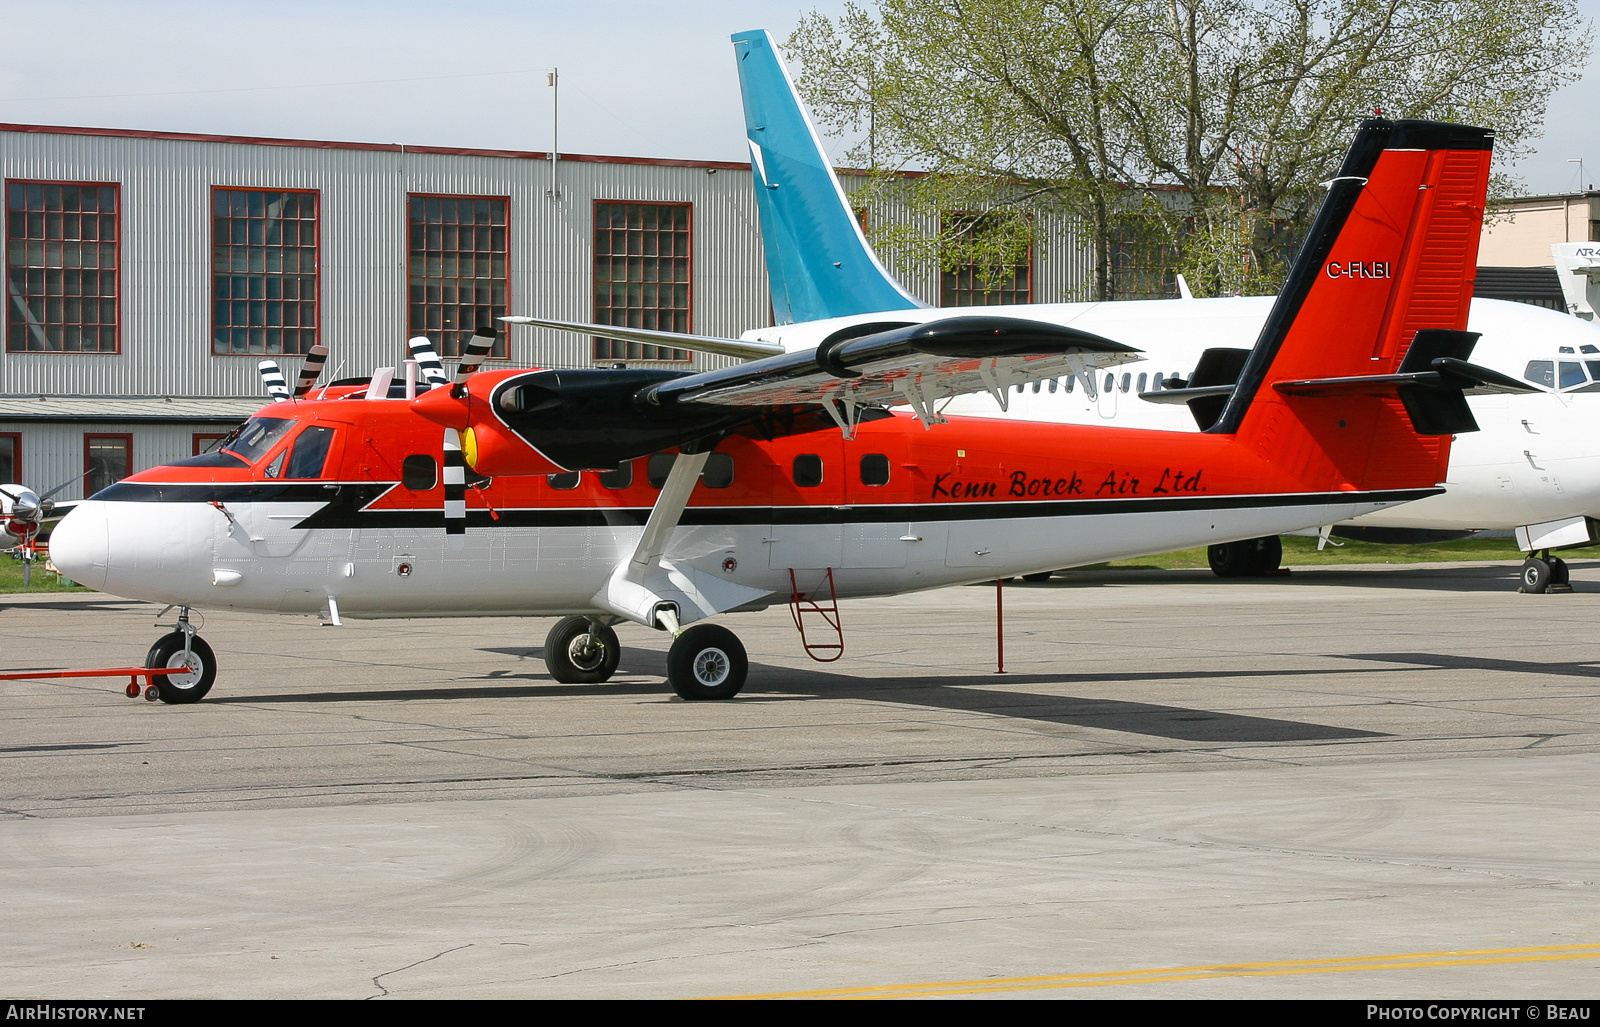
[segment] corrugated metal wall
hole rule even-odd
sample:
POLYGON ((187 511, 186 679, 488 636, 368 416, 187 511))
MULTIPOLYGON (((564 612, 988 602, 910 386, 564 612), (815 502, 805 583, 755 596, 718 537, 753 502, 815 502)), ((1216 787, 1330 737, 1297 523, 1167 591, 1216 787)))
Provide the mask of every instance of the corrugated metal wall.
MULTIPOLYGON (((592 319, 592 212, 594 200, 689 202, 693 207, 693 331, 729 336, 770 323, 764 269, 748 170, 574 161, 560 162, 560 199, 549 197, 550 163, 541 159, 45 133, 0 133, 0 174, 9 179, 118 182, 121 186, 122 351, 118 354, 0 353, 0 392, 15 394, 258 396, 257 356, 211 354, 210 190, 213 185, 320 190, 322 337, 345 376, 404 359, 406 335, 406 196, 412 192, 510 196, 511 250, 510 288, 513 311, 585 321, 592 319)), ((591 366, 589 338, 518 328, 512 336, 512 364, 591 366)), ((727 359, 698 354, 695 366, 721 366, 727 359)), ((297 358, 281 360, 291 374, 297 358)))

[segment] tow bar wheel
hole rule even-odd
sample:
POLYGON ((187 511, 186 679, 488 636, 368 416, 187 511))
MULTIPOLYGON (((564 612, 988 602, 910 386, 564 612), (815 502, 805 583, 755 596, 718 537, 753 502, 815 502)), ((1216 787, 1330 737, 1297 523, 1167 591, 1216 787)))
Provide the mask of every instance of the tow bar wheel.
POLYGON ((744 648, 735 634, 720 625, 702 624, 685 629, 674 641, 668 653, 667 670, 668 682, 679 696, 687 700, 717 700, 733 698, 742 688, 748 674, 748 659, 744 648))
POLYGON ((199 701, 211 689, 216 673, 216 660, 211 647, 197 635, 190 636, 188 647, 185 646, 185 632, 178 630, 158 639, 149 651, 145 664, 146 668, 182 668, 182 672, 163 675, 151 686, 155 691, 155 697, 168 704, 187 704, 199 701))

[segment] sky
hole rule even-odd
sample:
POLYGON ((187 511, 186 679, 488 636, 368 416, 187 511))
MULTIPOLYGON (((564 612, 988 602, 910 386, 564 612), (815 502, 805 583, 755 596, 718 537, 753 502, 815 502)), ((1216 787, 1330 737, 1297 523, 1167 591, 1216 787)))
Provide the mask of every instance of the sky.
MULTIPOLYGON (((730 34, 765 27, 781 44, 802 15, 814 10, 837 16, 845 0, 457 0, 452 4, 365 0, 274 0, 269 6, 187 0, 0 0, 0 18, 7 40, 0 68, 0 122, 544 151, 552 141, 550 68, 560 69, 560 148, 563 152, 736 161, 748 160, 730 34)), ((1535 153, 1514 169, 1530 194, 1578 189, 1580 157, 1588 184, 1600 179, 1600 58, 1597 54, 1581 81, 1555 94, 1535 153)), ((1600 0, 1578 0, 1583 14, 1600 23, 1600 0)), ((829 140, 830 149, 841 155, 849 140, 829 140)))

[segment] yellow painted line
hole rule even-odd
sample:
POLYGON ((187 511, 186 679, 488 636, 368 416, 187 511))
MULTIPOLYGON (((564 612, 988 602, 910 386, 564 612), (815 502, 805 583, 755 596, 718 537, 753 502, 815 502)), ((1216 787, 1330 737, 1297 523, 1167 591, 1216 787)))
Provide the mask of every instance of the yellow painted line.
POLYGON ((741 995, 716 996, 729 999, 774 999, 905 998, 1157 983, 1239 977, 1256 977, 1458 966, 1543 962, 1600 958, 1600 942, 1569 945, 1411 953, 1289 961, 1220 964, 1043 976, 979 979, 741 995))

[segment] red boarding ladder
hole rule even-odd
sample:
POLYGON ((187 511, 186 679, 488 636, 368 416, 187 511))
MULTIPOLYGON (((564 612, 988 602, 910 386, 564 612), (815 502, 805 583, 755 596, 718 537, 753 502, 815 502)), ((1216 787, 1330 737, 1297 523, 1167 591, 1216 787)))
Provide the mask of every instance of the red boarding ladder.
POLYGON ((831 567, 827 569, 825 578, 812 593, 803 593, 798 588, 794 569, 790 567, 791 593, 790 611, 806 654, 818 662, 835 662, 842 656, 844 649, 842 626, 831 567), (807 638, 805 620, 808 616, 814 618, 820 618, 836 637, 838 641, 814 642, 807 638), (812 598, 813 594, 819 594, 825 582, 829 595, 824 604, 812 598))

